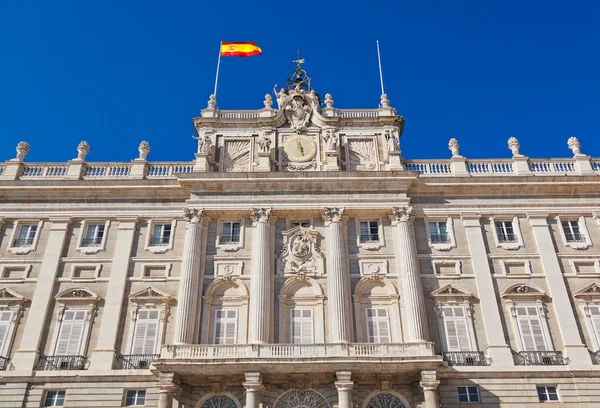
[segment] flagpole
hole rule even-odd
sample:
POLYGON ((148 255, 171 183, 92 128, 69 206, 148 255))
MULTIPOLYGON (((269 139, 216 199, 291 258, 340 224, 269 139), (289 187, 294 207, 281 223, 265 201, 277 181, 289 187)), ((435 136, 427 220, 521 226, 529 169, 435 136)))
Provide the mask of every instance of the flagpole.
POLYGON ((217 66, 216 73, 215 83, 213 95, 215 96, 215 100, 216 98, 217 92, 217 88, 219 75, 220 65, 221 56, 222 40, 220 43, 219 49, 219 53, 217 66))
POLYGON ((379 44, 378 40, 376 40, 377 50, 378 55, 379 71, 381 87, 382 95, 385 94, 383 82, 382 69, 381 61, 379 44))

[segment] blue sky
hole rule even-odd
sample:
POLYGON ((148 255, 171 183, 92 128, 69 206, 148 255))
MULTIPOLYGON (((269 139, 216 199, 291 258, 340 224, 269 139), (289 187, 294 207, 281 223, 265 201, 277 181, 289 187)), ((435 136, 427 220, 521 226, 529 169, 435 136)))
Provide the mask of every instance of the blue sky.
POLYGON ((375 41, 380 40, 386 92, 397 112, 405 117, 405 131, 400 143, 405 158, 448 158, 447 142, 452 137, 458 138, 463 156, 475 158, 510 157, 506 139, 515 135, 521 143, 521 152, 532 157, 570 157, 566 142, 572 134, 579 138, 584 153, 600 158, 600 51, 600 1, 394 1, 360 2, 356 1, 248 2, 130 0, 126 1, 1 0, 0 11, 0 162, 14 157, 14 146, 23 139, 33 146, 25 161, 65 161, 75 157, 78 141, 87 140, 92 148, 87 161, 127 161, 135 158, 140 140, 151 142, 150 161, 192 160, 195 149, 191 120, 204 107, 213 88, 219 41, 256 41, 265 53, 260 57, 223 59, 217 99, 220 109, 257 109, 276 83, 282 85, 293 68, 298 47, 317 93, 331 93, 338 108, 377 108, 380 92, 375 41))

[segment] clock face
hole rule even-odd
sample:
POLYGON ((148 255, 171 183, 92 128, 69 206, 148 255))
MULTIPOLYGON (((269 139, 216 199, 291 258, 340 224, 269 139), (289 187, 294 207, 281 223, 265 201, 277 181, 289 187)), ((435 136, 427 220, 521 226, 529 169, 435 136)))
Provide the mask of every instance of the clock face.
POLYGON ((306 162, 311 160, 315 157, 316 153, 316 145, 313 139, 309 137, 301 135, 291 136, 285 141, 284 145, 284 149, 290 161, 297 162, 306 162))

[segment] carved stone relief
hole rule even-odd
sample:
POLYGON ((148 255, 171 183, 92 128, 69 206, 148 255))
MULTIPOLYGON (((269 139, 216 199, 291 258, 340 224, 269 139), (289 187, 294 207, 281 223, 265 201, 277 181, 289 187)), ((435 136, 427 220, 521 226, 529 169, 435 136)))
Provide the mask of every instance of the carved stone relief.
POLYGON ((352 138, 348 140, 348 170, 355 171, 373 171, 378 169, 378 155, 376 142, 374 138, 366 139, 356 139, 352 138))
POLYGON ((324 272, 323 254, 317 243, 318 233, 313 229, 300 227, 296 227, 282 233, 283 237, 283 248, 278 255, 279 259, 279 273, 285 276, 312 276, 310 277, 322 276, 324 272))
POLYGON ((221 167, 223 172, 235 172, 250 171, 251 153, 251 140, 225 140, 222 153, 221 167))

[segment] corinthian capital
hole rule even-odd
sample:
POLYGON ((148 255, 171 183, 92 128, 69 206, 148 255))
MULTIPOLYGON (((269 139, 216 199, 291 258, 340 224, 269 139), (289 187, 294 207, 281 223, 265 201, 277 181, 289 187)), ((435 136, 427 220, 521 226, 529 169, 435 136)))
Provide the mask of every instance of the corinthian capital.
POLYGON ((271 215, 272 209, 273 208, 252 208, 251 210, 252 214, 256 221, 257 222, 268 222, 269 219, 271 215))
POLYGON ((412 207, 408 206, 409 207, 392 207, 392 212, 393 214, 399 222, 406 222, 410 221, 411 216, 412 212, 412 207))
POLYGON ((198 223, 202 216, 203 216, 204 210, 202 209, 194 209, 188 208, 184 209, 184 217, 188 223, 198 223))
POLYGON ((323 211, 324 211, 324 215, 328 218, 330 222, 340 222, 344 213, 345 209, 344 207, 325 207, 323 211))

